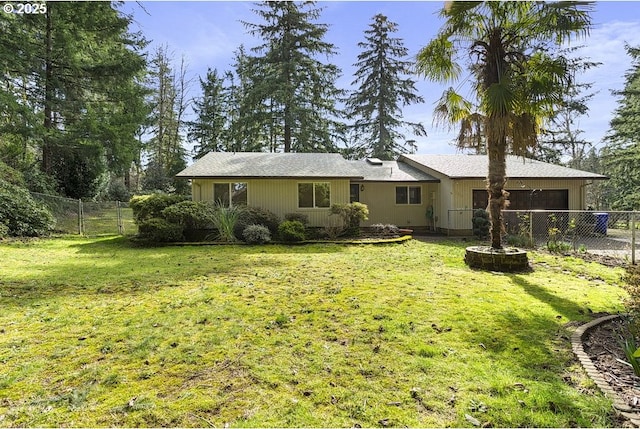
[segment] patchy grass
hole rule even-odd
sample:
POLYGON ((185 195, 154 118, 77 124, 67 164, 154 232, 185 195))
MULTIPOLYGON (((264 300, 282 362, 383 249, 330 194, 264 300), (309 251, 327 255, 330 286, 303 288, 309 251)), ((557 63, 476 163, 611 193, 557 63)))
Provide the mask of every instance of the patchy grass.
POLYGON ((393 245, 221 246, 135 248, 122 238, 70 238, 0 244, 0 426, 334 426, 472 426, 469 416, 486 425, 516 427, 614 426, 610 404, 583 375, 571 352, 567 322, 589 320, 589 312, 619 312, 624 292, 618 286, 622 272, 576 259, 531 253, 536 270, 525 274, 494 274, 468 269, 463 262, 464 246, 458 243, 423 243, 416 241, 393 245))

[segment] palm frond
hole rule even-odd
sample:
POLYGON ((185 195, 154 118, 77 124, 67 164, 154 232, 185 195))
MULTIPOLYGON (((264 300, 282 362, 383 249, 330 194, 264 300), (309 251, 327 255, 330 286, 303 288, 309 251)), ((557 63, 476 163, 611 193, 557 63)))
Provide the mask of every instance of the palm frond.
POLYGON ((443 94, 440 99, 436 102, 436 106, 434 110, 434 124, 441 126, 448 126, 450 128, 470 115, 472 110, 472 103, 467 100, 452 88, 448 88, 443 94))
POLYGON ((489 116, 506 116, 508 113, 513 111, 516 104, 517 99, 513 90, 510 84, 510 80, 505 78, 501 81, 491 85, 484 91, 482 99, 482 111, 486 113, 489 116))
POLYGON ((417 56, 416 68, 418 73, 433 81, 446 82, 452 82, 457 80, 460 75, 462 68, 453 60, 455 53, 454 45, 452 41, 445 37, 438 37, 420 50, 417 56))

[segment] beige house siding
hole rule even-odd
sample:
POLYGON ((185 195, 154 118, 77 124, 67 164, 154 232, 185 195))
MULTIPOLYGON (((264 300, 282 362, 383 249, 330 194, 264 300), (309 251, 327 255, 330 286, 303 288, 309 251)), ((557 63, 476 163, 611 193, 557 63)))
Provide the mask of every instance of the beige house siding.
POLYGON ((369 220, 362 223, 363 226, 370 226, 376 224, 391 224, 403 227, 424 227, 431 226, 428 222, 426 215, 427 208, 437 202, 437 183, 393 182, 358 182, 354 181, 360 188, 360 202, 367 205, 369 212, 369 220), (396 204, 396 186, 408 186, 421 188, 421 204, 396 204))
POLYGON ((247 183, 247 205, 267 209, 278 215, 282 219, 286 213, 302 213, 308 216, 310 226, 322 227, 327 225, 329 213, 329 208, 298 208, 298 183, 330 182, 330 192, 331 204, 340 203, 349 203, 349 187, 350 183, 348 179, 263 179, 232 180, 226 179, 192 179, 192 196, 195 201, 213 201, 213 183, 233 183, 238 182, 247 183))

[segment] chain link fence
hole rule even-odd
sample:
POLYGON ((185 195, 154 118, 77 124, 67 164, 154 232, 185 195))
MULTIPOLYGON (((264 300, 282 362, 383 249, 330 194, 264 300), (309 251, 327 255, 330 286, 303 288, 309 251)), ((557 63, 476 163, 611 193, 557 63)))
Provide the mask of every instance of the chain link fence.
MULTIPOLYGON (((522 247, 544 247, 551 251, 560 252, 585 252, 617 258, 636 264, 640 243, 638 243, 640 223, 640 212, 624 211, 583 211, 561 210, 504 210, 503 214, 506 232, 504 239, 507 244, 522 247)), ((470 234, 473 228, 472 221, 474 209, 461 209, 448 211, 449 233, 465 232, 470 234)))
POLYGON ((128 203, 116 201, 99 202, 85 201, 38 193, 32 193, 33 197, 48 207, 56 219, 56 231, 61 233, 76 234, 92 236, 115 234, 128 235, 136 235, 137 227, 133 219, 133 213, 128 203))

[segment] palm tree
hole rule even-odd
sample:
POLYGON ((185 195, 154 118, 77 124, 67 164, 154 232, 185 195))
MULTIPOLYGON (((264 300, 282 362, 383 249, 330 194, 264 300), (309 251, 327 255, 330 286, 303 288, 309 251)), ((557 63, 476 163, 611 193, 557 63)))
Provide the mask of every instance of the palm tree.
POLYGON ((445 92, 436 109, 436 117, 446 117, 452 123, 465 122, 469 124, 481 118, 489 163, 487 185, 491 223, 491 248, 502 249, 501 238, 503 230, 502 210, 508 205, 508 193, 504 189, 506 181, 506 152, 522 155, 537 142, 537 136, 543 121, 551 116, 573 81, 573 68, 570 60, 558 54, 558 48, 573 38, 588 35, 591 24, 589 13, 592 4, 574 2, 487 1, 483 2, 447 2, 439 15, 447 20, 434 39, 420 51, 417 57, 417 71, 434 82, 458 82, 462 76, 462 64, 466 60, 476 104, 465 99, 452 88, 445 92))

